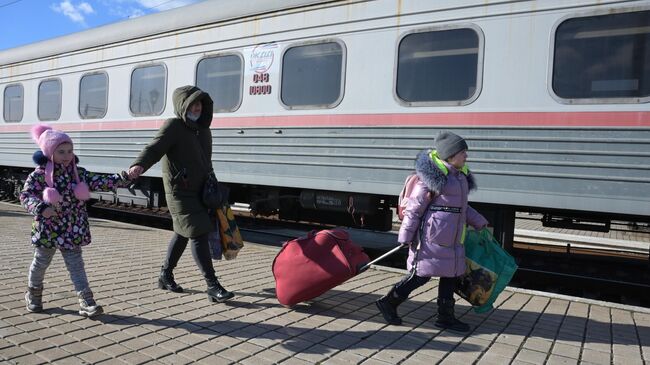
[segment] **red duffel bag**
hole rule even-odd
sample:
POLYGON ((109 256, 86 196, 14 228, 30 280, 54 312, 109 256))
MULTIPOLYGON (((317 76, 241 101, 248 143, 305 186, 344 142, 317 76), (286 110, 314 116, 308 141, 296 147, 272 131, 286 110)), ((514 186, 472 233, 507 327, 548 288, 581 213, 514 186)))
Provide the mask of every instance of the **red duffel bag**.
POLYGON ((292 306, 296 304, 316 297, 356 275, 361 267, 370 262, 369 258, 362 249, 350 240, 348 232, 341 229, 331 229, 333 230, 311 231, 307 236, 291 240, 286 242, 273 261, 272 268, 276 284, 276 295, 280 303, 286 306, 292 306))

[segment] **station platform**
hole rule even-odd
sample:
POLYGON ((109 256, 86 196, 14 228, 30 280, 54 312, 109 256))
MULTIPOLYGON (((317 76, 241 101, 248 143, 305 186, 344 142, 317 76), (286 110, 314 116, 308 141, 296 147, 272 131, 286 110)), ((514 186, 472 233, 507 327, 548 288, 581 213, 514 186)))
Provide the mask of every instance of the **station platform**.
POLYGON ((78 304, 61 256, 57 254, 46 274, 43 313, 33 314, 25 310, 24 295, 32 252, 29 240, 31 217, 19 206, 0 203, 0 235, 3 239, 0 254, 0 362, 7 364, 190 364, 424 364, 650 364, 650 309, 512 288, 507 288, 496 301, 494 310, 478 315, 462 300, 458 300, 456 313, 474 329, 466 335, 435 328, 437 281, 433 280, 419 290, 398 309, 405 323, 400 326, 386 326, 374 304, 406 271, 374 267, 310 302, 287 310, 275 300, 271 264, 279 248, 247 243, 235 260, 215 262, 220 281, 237 296, 224 304, 209 303, 204 292, 205 286, 188 248, 173 274, 186 293, 178 294, 156 289, 156 281, 171 232, 157 229, 103 220, 91 219, 93 243, 84 249, 86 269, 96 299, 106 312, 91 320, 77 315, 78 304))
POLYGON ((611 226, 608 232, 589 230, 549 227, 543 226, 541 220, 542 216, 538 214, 516 213, 514 236, 514 242, 544 245, 548 247, 554 246, 566 250, 570 248, 575 249, 590 249, 601 254, 623 254, 632 255, 641 259, 648 259, 650 254, 650 227, 638 225, 635 230, 631 226, 617 222, 611 226))

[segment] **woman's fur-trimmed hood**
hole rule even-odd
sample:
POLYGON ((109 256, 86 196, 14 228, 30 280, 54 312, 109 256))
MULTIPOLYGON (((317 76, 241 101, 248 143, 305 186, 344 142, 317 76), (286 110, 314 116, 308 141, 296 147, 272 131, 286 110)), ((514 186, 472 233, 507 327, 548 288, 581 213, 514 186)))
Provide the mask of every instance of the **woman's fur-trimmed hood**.
POLYGON ((181 119, 187 125, 194 130, 199 127, 204 128, 209 128, 212 122, 213 110, 213 101, 208 94, 197 87, 188 85, 180 87, 174 90, 173 95, 174 112, 177 118, 181 119), (188 109, 194 101, 201 101, 202 105, 201 117, 195 122, 189 122, 186 117, 188 109))
MULTIPOLYGON (((447 182, 447 175, 437 167, 430 157, 431 149, 421 151, 417 156, 415 162, 415 168, 417 176, 422 182, 426 184, 430 191, 437 195, 441 193, 442 189, 447 182)), ((477 186, 470 171, 467 175, 468 186, 470 191, 476 190, 477 186)))

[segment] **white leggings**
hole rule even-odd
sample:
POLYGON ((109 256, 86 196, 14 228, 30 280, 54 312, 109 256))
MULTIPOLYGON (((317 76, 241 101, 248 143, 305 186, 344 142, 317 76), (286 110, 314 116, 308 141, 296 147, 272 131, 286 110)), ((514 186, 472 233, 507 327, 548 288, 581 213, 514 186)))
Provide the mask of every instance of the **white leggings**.
MULTIPOLYGON (((82 292, 90 289, 85 270, 81 247, 71 250, 60 250, 76 292, 82 292)), ((55 248, 45 248, 41 246, 35 246, 34 253, 34 257, 29 270, 28 283, 29 287, 38 288, 42 288, 46 269, 48 268, 57 249, 55 248)))

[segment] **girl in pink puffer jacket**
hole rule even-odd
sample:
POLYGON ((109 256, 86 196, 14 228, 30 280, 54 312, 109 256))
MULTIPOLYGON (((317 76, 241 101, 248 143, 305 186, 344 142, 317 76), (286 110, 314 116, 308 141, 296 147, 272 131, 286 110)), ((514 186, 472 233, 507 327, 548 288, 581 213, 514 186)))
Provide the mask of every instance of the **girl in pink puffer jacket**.
POLYGON ((476 188, 475 182, 465 163, 467 156, 467 144, 463 138, 453 133, 445 131, 440 133, 435 140, 435 150, 422 151, 416 158, 415 168, 419 181, 410 194, 397 240, 410 245, 407 268, 410 272, 400 282, 393 286, 387 295, 378 300, 376 304, 386 321, 390 324, 400 325, 402 321, 397 314, 397 307, 406 300, 411 292, 429 281, 431 277, 440 277, 438 296, 438 315, 435 326, 462 332, 469 331, 469 326, 455 318, 453 293, 456 286, 457 278, 465 272, 465 253, 463 245, 467 224, 478 230, 483 228, 489 223, 482 215, 468 205, 468 192, 476 188))

